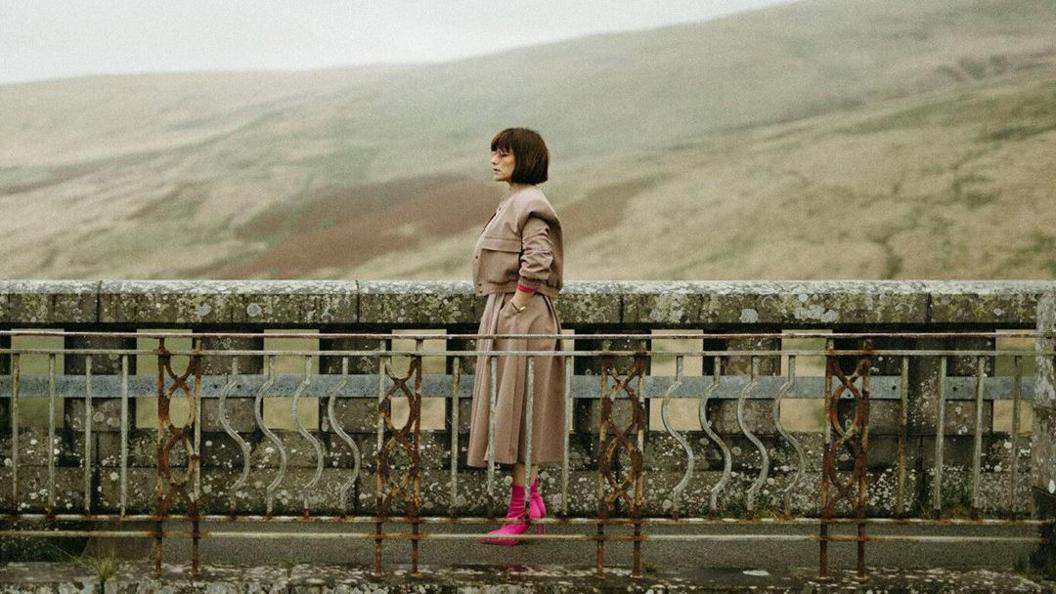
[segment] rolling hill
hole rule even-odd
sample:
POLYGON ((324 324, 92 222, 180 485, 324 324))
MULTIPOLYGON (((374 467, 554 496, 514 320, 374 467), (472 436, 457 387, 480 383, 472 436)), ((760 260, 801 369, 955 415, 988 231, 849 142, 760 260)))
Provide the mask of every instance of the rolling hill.
POLYGON ((487 142, 503 126, 525 125, 542 131, 552 151, 551 181, 543 186, 566 224, 568 278, 1056 278, 1056 178, 1056 5, 1049 1, 922 1, 807 0, 714 20, 643 31, 597 35, 440 64, 362 67, 305 72, 194 73, 95 77, 0 86, 0 246, 4 251, 0 275, 15 278, 469 278, 468 251, 503 188, 488 181, 487 142))

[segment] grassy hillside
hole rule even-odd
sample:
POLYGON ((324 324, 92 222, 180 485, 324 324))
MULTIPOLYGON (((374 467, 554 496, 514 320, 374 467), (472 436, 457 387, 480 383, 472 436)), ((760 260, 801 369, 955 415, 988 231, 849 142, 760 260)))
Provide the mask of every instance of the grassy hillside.
MULTIPOLYGON (((1021 278, 1056 278, 1056 70, 955 90, 787 123, 716 134, 702 141, 653 154, 615 159, 572 173, 585 196, 559 210, 566 227, 568 277, 586 279, 630 279, 1021 278)), ((347 270, 361 277, 468 278, 470 271, 467 255, 477 235, 469 231, 432 247, 393 252, 347 270)), ((565 193, 548 190, 549 195, 563 198, 565 193)))
POLYGON ((569 278, 993 277, 1053 275, 1043 256, 1055 237, 1030 210, 1051 203, 1052 116, 1044 104, 1056 75, 1056 5, 1048 0, 806 1, 702 23, 590 37, 435 65, 382 66, 299 73, 247 73, 111 76, 0 87, 0 220, 1 276, 31 278, 287 278, 468 277, 465 254, 502 188, 487 182, 487 140, 508 124, 536 127, 548 138, 554 161, 546 190, 569 228, 569 278), (990 248, 980 247, 990 231, 1005 238, 990 248))

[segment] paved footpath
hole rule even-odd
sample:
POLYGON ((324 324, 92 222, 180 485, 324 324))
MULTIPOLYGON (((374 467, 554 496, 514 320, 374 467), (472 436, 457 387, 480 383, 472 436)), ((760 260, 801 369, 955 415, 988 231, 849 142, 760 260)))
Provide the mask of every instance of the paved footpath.
MULTIPOLYGON (((611 542, 606 548, 606 578, 595 578, 595 546, 592 542, 536 541, 513 547, 485 546, 473 540, 423 540, 420 545, 420 576, 409 575, 410 545, 406 542, 385 542, 383 576, 373 577, 373 541, 322 539, 235 539, 207 537, 201 542, 202 576, 190 580, 190 540, 174 539, 165 541, 163 578, 154 581, 150 539, 92 539, 85 555, 98 556, 112 551, 121 561, 118 573, 107 582, 105 592, 418 592, 965 592, 1055 592, 1054 583, 1018 574, 1013 568, 1025 560, 1032 544, 936 544, 870 543, 867 549, 868 578, 862 583, 853 578, 854 546, 851 542, 830 544, 831 581, 817 580, 818 544, 771 541, 734 542, 656 541, 642 543, 643 577, 630 578, 631 544, 611 542)), ((102 592, 97 575, 87 567, 68 563, 10 563, 0 567, 0 592, 102 592)), ((933 535, 1026 536, 1035 534, 1030 528, 928 528, 911 532, 933 535)), ((295 532, 306 529, 302 524, 203 524, 202 531, 295 532)), ((811 534, 810 528, 766 527, 712 528, 713 533, 811 534)), ((484 527, 427 525, 422 530, 479 533, 484 527)), ((554 526, 551 533, 582 533, 586 527, 554 526)), ((369 532, 371 525, 353 525, 343 531, 369 532)), ((339 532, 336 526, 313 526, 313 531, 339 532)), ((892 534, 891 528, 874 527, 869 534, 892 534)), ((658 534, 677 532, 670 528, 652 528, 648 532, 658 534)), ((167 529, 187 529, 181 523, 167 522, 167 529)), ((405 526, 389 526, 386 531, 403 531, 405 526)))

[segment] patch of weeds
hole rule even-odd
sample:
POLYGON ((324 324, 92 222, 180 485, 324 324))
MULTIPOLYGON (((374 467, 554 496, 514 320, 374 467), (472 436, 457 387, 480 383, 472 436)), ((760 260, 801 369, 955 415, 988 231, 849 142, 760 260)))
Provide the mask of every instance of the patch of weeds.
POLYGON ((121 562, 117 557, 113 549, 109 549, 105 554, 83 554, 79 556, 73 555, 54 545, 49 545, 52 551, 58 553, 58 558, 63 558, 76 564, 92 572, 99 580, 101 585, 105 585, 106 582, 116 574, 121 562))

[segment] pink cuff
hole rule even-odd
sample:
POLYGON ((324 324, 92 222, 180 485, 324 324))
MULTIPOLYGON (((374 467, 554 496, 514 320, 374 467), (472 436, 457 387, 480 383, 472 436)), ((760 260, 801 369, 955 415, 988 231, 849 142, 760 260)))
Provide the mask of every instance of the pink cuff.
POLYGON ((535 293, 536 291, 535 289, 528 287, 522 284, 518 283, 517 288, 517 290, 523 292, 531 294, 535 293))

